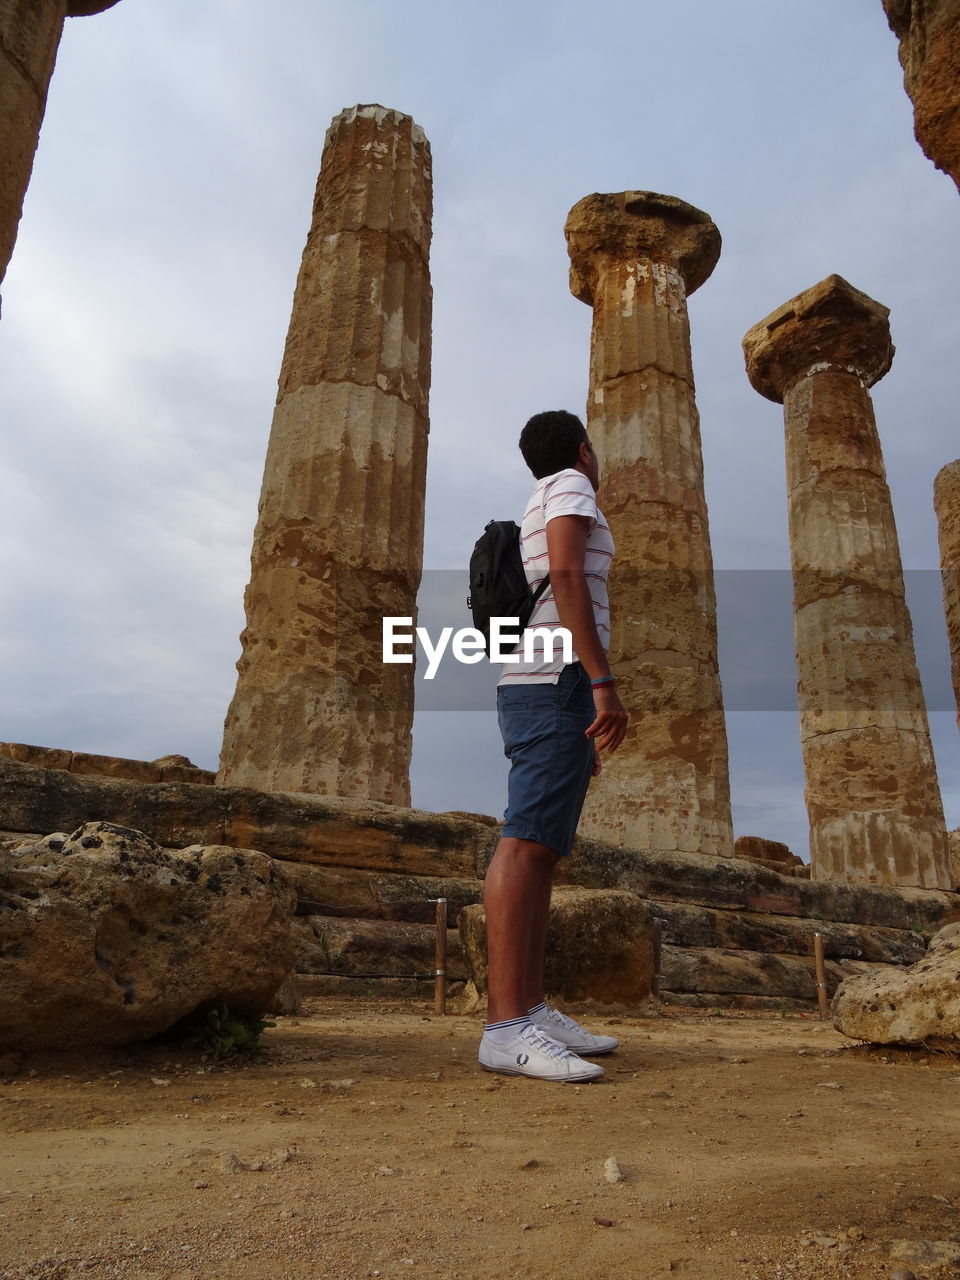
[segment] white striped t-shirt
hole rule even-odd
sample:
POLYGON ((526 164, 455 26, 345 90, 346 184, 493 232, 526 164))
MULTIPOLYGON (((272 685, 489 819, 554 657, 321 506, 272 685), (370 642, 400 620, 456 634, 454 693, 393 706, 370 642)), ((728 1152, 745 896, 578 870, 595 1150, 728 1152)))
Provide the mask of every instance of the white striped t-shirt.
MULTIPOLYGON (((520 546, 526 577, 533 592, 549 571, 546 528, 550 520, 563 515, 585 516, 592 522, 586 544, 584 570, 591 595, 598 635, 605 650, 609 647, 610 634, 607 578, 615 547, 609 528, 597 506, 591 481, 576 469, 566 469, 538 480, 521 523, 520 546)), ((522 661, 522 638, 517 653, 518 662, 506 663, 499 684, 536 683, 556 683, 564 665, 559 646, 555 647, 556 658, 549 662, 544 655, 544 644, 538 639, 532 663, 522 661)), ((551 584, 537 602, 527 627, 555 627, 561 625, 551 584)))

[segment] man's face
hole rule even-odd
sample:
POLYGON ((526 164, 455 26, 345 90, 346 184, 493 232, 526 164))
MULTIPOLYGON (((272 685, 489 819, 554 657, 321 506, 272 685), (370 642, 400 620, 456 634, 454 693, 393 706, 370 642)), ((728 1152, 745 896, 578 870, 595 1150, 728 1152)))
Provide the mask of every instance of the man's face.
POLYGON ((581 447, 581 458, 584 465, 585 474, 590 481, 595 492, 599 490, 599 462, 589 437, 581 447))

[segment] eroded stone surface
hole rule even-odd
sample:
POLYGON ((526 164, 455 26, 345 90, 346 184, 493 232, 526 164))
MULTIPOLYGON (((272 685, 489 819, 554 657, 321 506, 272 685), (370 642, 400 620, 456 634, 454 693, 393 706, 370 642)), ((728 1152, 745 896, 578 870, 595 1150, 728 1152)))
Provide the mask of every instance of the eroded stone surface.
MULTIPOLYGON (((889 332, 889 309, 855 288, 841 276, 832 274, 782 305, 748 331, 743 340, 748 377, 755 390, 777 403, 783 403, 784 396, 794 381, 822 362, 845 372, 855 372, 869 388, 891 368, 894 351, 889 332)), ((811 444, 837 451, 841 459, 858 448, 858 436, 827 432, 825 438, 814 437, 811 444)), ((867 461, 857 456, 857 464, 867 461)))
MULTIPOLYGON (((638 1003, 650 997, 653 977, 653 949, 650 917, 644 903, 630 892, 566 888, 555 891, 551 904, 546 964, 546 989, 550 996, 571 1001, 589 998, 608 1003, 638 1003)), ((480 993, 486 992, 487 972, 485 914, 482 905, 465 907, 460 916, 460 931, 472 981, 480 993)))
POLYGON ((422 556, 432 300, 428 268, 432 196, 430 146, 410 117, 375 105, 341 112, 328 131, 309 234, 299 275, 281 372, 255 535, 237 688, 226 719, 219 782, 232 785, 408 804, 414 667, 382 662, 382 617, 415 617, 422 556))
POLYGON ((53 71, 65 17, 99 13, 116 4, 119 0, 5 0, 0 5, 0 171, 4 175, 0 190, 0 281, 4 275, 12 253, 44 114, 49 83, 53 71))
POLYGON ((42 829, 72 830, 84 823, 105 818, 148 832, 163 846, 174 848, 196 843, 255 848, 280 859, 423 876, 472 876, 497 839, 495 827, 467 818, 342 799, 180 783, 141 784, 126 780, 74 774, 31 766, 0 756, 0 830, 33 832, 42 829))
MULTIPOLYGON (((435 927, 416 923, 311 915, 297 918, 294 931, 297 944, 297 971, 301 973, 352 978, 417 978, 422 984, 421 995, 432 995, 435 964, 435 927)), ((460 936, 456 929, 447 929, 447 979, 452 982, 465 980, 467 973, 460 936)))
POLYGON ((869 387, 889 369, 892 357, 887 310, 834 274, 785 304, 748 332, 743 343, 749 379, 760 393, 784 405, 799 704, 813 875, 817 879, 951 889, 943 811, 905 594, 897 534, 869 387))
MULTIPOLYGON (((663 945, 659 988, 665 993, 748 995, 773 997, 777 996, 814 1001, 817 994, 814 958, 725 948, 685 948, 663 945)), ((834 989, 851 974, 874 973, 878 968, 886 972, 887 966, 874 966, 862 961, 845 959, 838 961, 830 961, 826 964, 828 989, 834 989)))
POLYGON ((734 846, 734 856, 748 858, 782 865, 786 867, 802 863, 802 859, 792 852, 787 844, 755 836, 741 836, 736 839, 734 846))
POLYGON ((934 499, 938 522, 944 601, 951 658, 952 680, 957 708, 958 726, 960 728, 960 458, 942 468, 936 477, 934 489, 934 499))
POLYGON ((834 1027, 851 1038, 882 1044, 923 1044, 948 1048, 954 1051, 960 1050, 960 923, 945 926, 935 935, 925 956, 917 963, 905 969, 892 969, 846 981, 837 992, 832 1003, 834 1027))
POLYGON ((12 253, 45 109, 47 92, 61 35, 66 9, 66 0, 19 0, 0 5, 0 171, 5 176, 0 191, 0 280, 4 274, 12 253))
POLYGON ((587 425, 601 464, 600 503, 615 539, 616 553, 610 583, 612 632, 609 657, 631 720, 625 740, 591 787, 580 826, 584 833, 631 847, 725 854, 732 848, 726 733, 717 663, 716 610, 698 415, 695 402, 686 298, 710 275, 720 252, 720 234, 708 215, 675 198, 645 191, 588 195, 572 209, 566 223, 572 293, 593 308, 587 425))
POLYGON ((904 72, 904 86, 914 105, 915 135, 926 155, 960 187, 960 101, 956 87, 960 80, 960 0, 883 0, 890 26, 900 40, 899 55, 904 72))
POLYGON ((446 897, 448 904, 448 917, 453 925, 464 906, 480 901, 483 887, 481 880, 456 877, 428 877, 387 873, 343 867, 328 867, 288 861, 284 870, 298 893, 298 913, 428 923, 435 919, 437 898, 446 897))
POLYGON ((88 774, 127 779, 140 782, 178 781, 214 784, 216 774, 209 771, 198 768, 185 756, 177 754, 166 755, 150 762, 37 746, 29 744, 0 742, 0 755, 29 764, 49 769, 60 769, 79 774, 88 774))
POLYGON ((237 1011, 260 1012, 270 1008, 273 997, 294 965, 291 924, 295 895, 276 863, 261 853, 233 848, 196 846, 173 852, 162 850, 144 833, 105 822, 87 823, 67 838, 56 837, 12 851, 0 848, 0 1047, 22 1049, 59 1049, 135 1042, 156 1035, 195 1010, 225 1002, 237 1011))

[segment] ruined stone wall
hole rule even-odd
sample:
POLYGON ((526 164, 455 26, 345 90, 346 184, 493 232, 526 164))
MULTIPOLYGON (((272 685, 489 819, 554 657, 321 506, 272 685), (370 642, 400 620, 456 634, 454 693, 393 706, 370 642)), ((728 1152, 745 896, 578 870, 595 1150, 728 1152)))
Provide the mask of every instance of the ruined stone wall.
MULTIPOLYGON (((481 901, 483 875, 497 841, 499 825, 492 819, 474 815, 434 814, 384 805, 184 783, 145 784, 38 767, 0 755, 0 831, 9 840, 25 842, 27 833, 71 832, 87 822, 104 819, 145 832, 167 848, 212 844, 259 850, 279 860, 297 890, 299 963, 317 992, 366 992, 371 986, 370 973, 387 974, 388 989, 418 989, 399 975, 433 973, 434 898, 448 897, 452 980, 466 974, 454 926, 463 907, 481 901)), ((667 1003, 811 1009, 817 1002, 812 950, 814 932, 824 934, 830 987, 865 966, 914 963, 923 953, 926 935, 960 916, 960 894, 824 883, 791 876, 753 859, 636 850, 582 838, 562 868, 561 884, 587 890, 619 890, 636 895, 663 924, 660 992, 667 1003)))

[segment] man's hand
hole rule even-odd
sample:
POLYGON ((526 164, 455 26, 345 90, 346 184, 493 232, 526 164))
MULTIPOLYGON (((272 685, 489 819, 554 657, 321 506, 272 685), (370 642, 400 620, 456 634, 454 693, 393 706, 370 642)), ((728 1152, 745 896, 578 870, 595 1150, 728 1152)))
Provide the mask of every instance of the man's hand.
POLYGON ((596 753, 604 749, 614 752, 624 738, 628 724, 628 713, 621 703, 613 683, 596 686, 593 690, 594 704, 597 715, 595 719, 585 732, 587 737, 593 739, 596 753))

